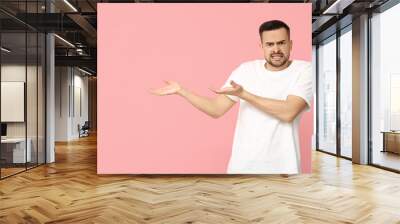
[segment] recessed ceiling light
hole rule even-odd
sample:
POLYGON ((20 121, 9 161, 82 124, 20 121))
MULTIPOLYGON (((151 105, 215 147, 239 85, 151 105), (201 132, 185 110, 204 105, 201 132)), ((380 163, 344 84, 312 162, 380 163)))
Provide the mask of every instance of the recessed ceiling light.
POLYGON ((84 73, 90 75, 90 76, 93 75, 93 74, 89 72, 78 67, 78 71, 79 70, 84 73))
POLYGON ((60 36, 56 34, 53 35, 68 45, 74 48, 75 48, 75 45, 74 45, 65 39, 60 36))
POLYGON ((356 0, 337 0, 331 4, 328 8, 324 10, 322 14, 342 14, 344 9, 354 2, 356 0))
POLYGON ((4 47, 1 47, 1 51, 3 51, 7 53, 10 53, 12 51, 4 47))
POLYGON ((73 11, 78 12, 78 10, 69 2, 67 1, 69 0, 64 0, 64 1, 73 11))

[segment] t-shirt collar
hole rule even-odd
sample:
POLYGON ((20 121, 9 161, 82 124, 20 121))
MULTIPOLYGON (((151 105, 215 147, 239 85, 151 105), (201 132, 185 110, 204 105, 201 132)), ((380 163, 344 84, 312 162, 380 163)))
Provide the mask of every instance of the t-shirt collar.
POLYGON ((291 63, 290 63, 288 67, 282 70, 278 71, 274 71, 268 70, 265 66, 265 62, 266 64, 265 58, 264 60, 260 60, 262 61, 261 65, 263 69, 263 71, 271 73, 277 73, 286 72, 292 69, 294 62, 294 60, 290 60, 291 63))

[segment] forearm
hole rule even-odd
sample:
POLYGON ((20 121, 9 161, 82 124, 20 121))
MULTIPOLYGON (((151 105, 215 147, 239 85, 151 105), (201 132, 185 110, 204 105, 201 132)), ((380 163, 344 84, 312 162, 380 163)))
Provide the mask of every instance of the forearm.
POLYGON ((279 100, 268 98, 261 97, 253 94, 244 90, 243 91, 239 97, 241 98, 262 111, 279 119, 285 122, 292 122, 295 117, 297 113, 290 106, 285 100, 279 100))
POLYGON ((214 118, 218 118, 221 114, 218 107, 212 99, 202 96, 200 96, 186 89, 182 88, 178 93, 178 95, 182 96, 184 98, 189 102, 195 107, 201 111, 205 113, 214 118))

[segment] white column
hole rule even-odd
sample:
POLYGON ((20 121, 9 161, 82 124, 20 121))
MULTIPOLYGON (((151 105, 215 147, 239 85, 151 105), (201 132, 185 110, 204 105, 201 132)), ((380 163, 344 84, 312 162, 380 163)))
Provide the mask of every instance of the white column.
POLYGON ((352 29, 352 68, 353 72, 352 87, 352 93, 353 97, 352 104, 352 159, 354 163, 361 164, 368 164, 368 38, 368 15, 365 14, 353 20, 352 29))
POLYGON ((54 50, 55 46, 54 41, 54 34, 47 34, 46 39, 46 50, 47 48, 46 54, 47 66, 46 86, 47 84, 46 101, 47 105, 46 112, 47 117, 46 118, 46 163, 51 163, 55 161, 54 135, 55 133, 55 74, 54 70, 55 64, 55 57, 54 50))
MULTIPOLYGON (((46 35, 46 97, 46 163, 50 163, 55 162, 55 147, 54 143, 55 125, 55 47, 54 34, 50 33, 46 35)), ((46 1, 47 12, 54 12, 54 7, 50 1, 46 1)))

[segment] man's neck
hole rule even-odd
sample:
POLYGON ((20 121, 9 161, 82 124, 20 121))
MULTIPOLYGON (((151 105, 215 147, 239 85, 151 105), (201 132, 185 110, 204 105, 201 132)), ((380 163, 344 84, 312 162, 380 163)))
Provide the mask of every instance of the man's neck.
POLYGON ((264 63, 264 66, 267 70, 272 71, 280 71, 285 69, 290 66, 290 64, 293 62, 290 60, 288 60, 285 64, 279 67, 276 67, 271 65, 267 62, 264 63))

